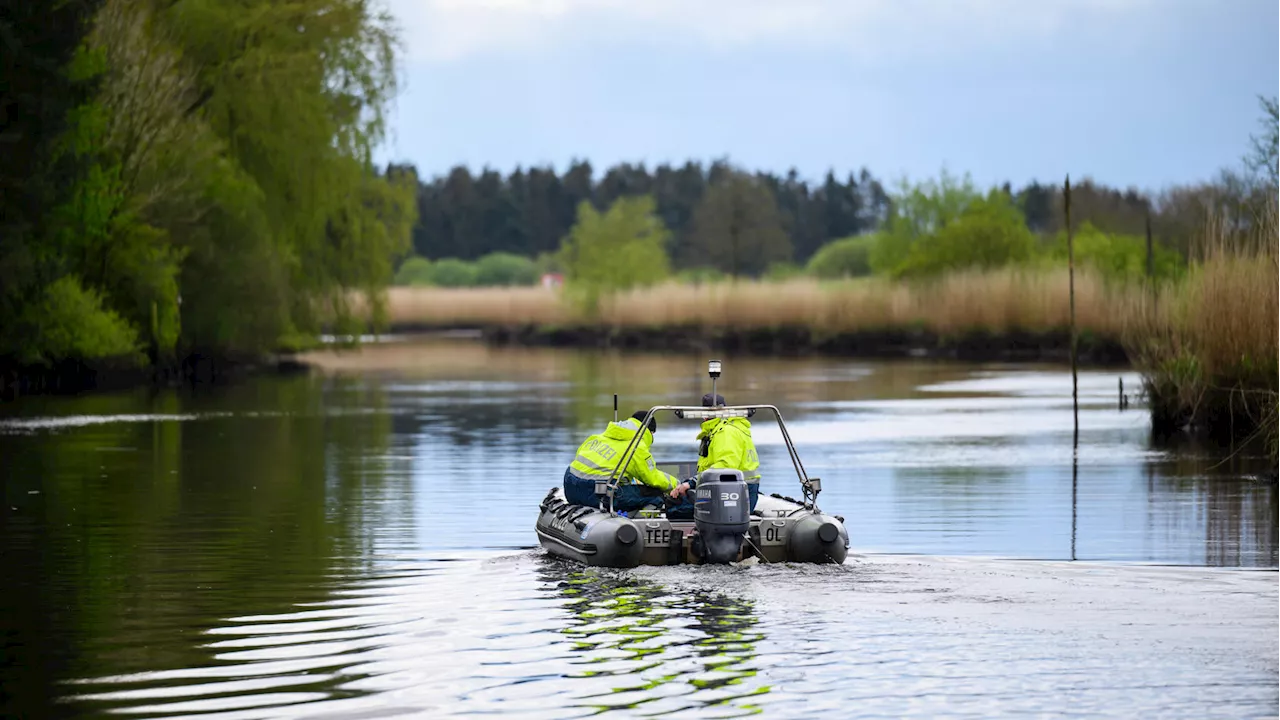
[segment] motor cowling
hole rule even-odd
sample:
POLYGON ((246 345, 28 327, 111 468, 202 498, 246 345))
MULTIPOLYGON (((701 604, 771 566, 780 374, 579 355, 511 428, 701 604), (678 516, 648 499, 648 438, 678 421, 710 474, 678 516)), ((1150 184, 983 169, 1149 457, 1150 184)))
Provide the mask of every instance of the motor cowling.
POLYGON ((744 536, 750 528, 749 499, 747 484, 740 470, 710 469, 700 473, 695 491, 694 520, 699 539, 697 545, 701 560, 705 563, 725 564, 738 560, 744 536))

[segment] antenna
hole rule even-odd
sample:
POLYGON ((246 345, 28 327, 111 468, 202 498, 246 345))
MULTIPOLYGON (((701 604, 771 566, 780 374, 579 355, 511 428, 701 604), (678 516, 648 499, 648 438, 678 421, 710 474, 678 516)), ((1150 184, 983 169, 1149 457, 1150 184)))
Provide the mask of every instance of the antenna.
POLYGON ((613 400, 614 422, 616 423, 618 419, 618 394, 614 392, 613 396, 613 400))

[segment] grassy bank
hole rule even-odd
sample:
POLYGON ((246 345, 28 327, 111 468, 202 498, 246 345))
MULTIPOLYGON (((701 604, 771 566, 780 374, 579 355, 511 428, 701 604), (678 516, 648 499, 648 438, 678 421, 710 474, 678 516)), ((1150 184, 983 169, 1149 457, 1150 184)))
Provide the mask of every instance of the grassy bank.
MULTIPOLYGON (((876 278, 829 282, 801 279, 782 282, 739 281, 694 285, 673 283, 632 290, 603 300, 594 313, 582 309, 557 292, 540 288, 482 289, 397 288, 390 291, 390 324, 399 330, 457 327, 486 327, 499 339, 557 344, 601 344, 665 348, 706 347, 771 352, 829 351, 865 355, 940 354, 1038 359, 1067 357, 1070 310, 1067 271, 1003 269, 996 271, 956 273, 930 283, 905 283, 876 278)), ((1077 313, 1085 354, 1100 360, 1124 359, 1119 345, 1126 317, 1143 306, 1142 288, 1108 283, 1090 272, 1079 272, 1076 279, 1077 313)))
MULTIPOLYGON (((995 271, 952 274, 934 282, 914 284, 874 278, 829 282, 804 279, 781 282, 738 281, 695 285, 673 283, 632 290, 603 300, 595 314, 576 308, 555 291, 538 288, 394 288, 389 291, 389 318, 393 328, 475 327, 536 325, 647 328, 683 327, 749 329, 808 327, 817 332, 842 333, 912 328, 949 336, 981 331, 996 334, 1011 332, 1054 332, 1069 327, 1068 272, 1004 269, 995 271)), ((1108 285, 1088 271, 1076 273, 1077 317, 1082 331, 1119 338, 1128 315, 1143 304, 1141 287, 1108 285)))

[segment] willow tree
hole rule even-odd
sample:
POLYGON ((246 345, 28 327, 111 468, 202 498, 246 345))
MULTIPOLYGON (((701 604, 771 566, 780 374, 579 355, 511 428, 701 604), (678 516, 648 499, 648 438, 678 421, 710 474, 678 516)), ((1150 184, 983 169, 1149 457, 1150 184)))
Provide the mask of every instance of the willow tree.
POLYGON ((413 186, 405 179, 381 177, 372 169, 372 150, 385 134, 385 107, 396 90, 394 67, 396 36, 389 14, 374 12, 365 0, 240 0, 180 0, 163 11, 163 20, 196 70, 196 97, 190 111, 204 119, 225 147, 205 189, 214 205, 202 228, 187 237, 189 256, 182 273, 184 324, 194 345, 250 349, 297 331, 312 332, 325 316, 343 322, 352 316, 346 292, 359 289, 376 308, 383 303, 382 290, 391 280, 393 258, 407 248, 414 217, 413 186))
POLYGON ((85 237, 83 278, 105 294, 110 305, 139 329, 156 355, 170 356, 180 335, 178 275, 187 248, 174 239, 184 237, 194 225, 200 223, 212 204, 205 188, 222 146, 203 120, 189 111, 197 99, 195 69, 181 57, 171 30, 158 23, 150 3, 133 0, 107 0, 96 18, 87 49, 101 59, 101 83, 95 105, 102 118, 93 139, 104 186, 99 191, 112 199, 107 233, 85 237))

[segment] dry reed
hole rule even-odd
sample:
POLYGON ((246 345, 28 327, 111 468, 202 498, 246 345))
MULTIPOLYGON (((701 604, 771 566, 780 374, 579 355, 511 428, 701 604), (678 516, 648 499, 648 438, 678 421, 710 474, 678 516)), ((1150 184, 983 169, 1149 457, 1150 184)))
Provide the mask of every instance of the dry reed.
POLYGON ((1157 289, 1144 297, 1138 308, 1126 314, 1125 345, 1143 377, 1152 408, 1153 422, 1159 428, 1170 429, 1190 424, 1223 436, 1265 433, 1273 457, 1277 446, 1277 387, 1280 383, 1280 343, 1277 332, 1280 315, 1280 271, 1276 209, 1273 203, 1247 231, 1232 231, 1213 221, 1200 239, 1188 277, 1178 285, 1157 289))
POLYGON ((520 287, 514 288, 445 288, 395 287, 388 290, 388 307, 389 321, 393 327, 411 325, 431 327, 512 325, 531 324, 561 324, 568 320, 567 309, 555 292, 541 288, 520 287))
MULTIPOLYGON (((441 289, 437 288, 396 288, 390 291, 389 308, 392 326, 490 326, 595 324, 623 328, 660 328, 691 327, 745 330, 800 327, 831 333, 920 328, 943 334, 961 334, 976 330, 997 333, 1013 331, 1042 332, 1066 329, 1069 319, 1067 272, 1012 269, 955 273, 932 283, 897 283, 877 278, 825 283, 807 279, 776 282, 737 281, 695 285, 673 283, 623 292, 602 301, 597 317, 591 321, 554 291, 541 288, 441 289)), ((1106 337, 1120 337, 1124 310, 1141 303, 1141 287, 1109 285, 1088 272, 1077 272, 1077 313, 1081 328, 1106 337)))

